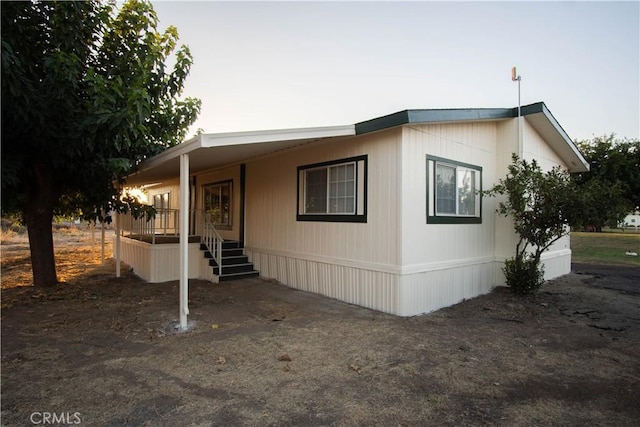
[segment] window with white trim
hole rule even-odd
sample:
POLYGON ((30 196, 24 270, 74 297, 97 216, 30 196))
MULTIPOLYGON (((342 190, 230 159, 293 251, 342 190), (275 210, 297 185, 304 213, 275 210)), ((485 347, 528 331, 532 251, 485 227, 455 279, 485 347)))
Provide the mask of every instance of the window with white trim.
POLYGON ((481 223, 481 189, 482 167, 433 156, 427 156, 427 223, 481 223))
POLYGON ((298 167, 298 205, 297 220, 302 221, 366 222, 366 188, 367 156, 360 156, 352 158, 320 163, 298 167))

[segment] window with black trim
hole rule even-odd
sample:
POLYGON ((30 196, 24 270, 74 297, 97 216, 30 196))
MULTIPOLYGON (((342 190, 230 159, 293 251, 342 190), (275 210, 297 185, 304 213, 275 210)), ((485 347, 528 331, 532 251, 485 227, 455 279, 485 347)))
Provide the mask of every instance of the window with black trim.
POLYGON ((366 222, 367 162, 367 155, 298 167, 298 199, 297 221, 305 221, 361 222, 366 222))
POLYGON ((444 224, 469 223, 481 223, 482 167, 433 156, 427 156, 427 223, 444 224))

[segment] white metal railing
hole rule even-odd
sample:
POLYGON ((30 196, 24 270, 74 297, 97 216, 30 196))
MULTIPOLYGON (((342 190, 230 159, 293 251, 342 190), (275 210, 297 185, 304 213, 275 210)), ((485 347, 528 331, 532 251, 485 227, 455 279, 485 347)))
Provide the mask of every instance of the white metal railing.
MULTIPOLYGON (((134 218, 130 211, 120 215, 121 232, 123 236, 139 240, 149 241, 155 245, 157 236, 179 236, 180 224, 180 209, 158 209, 154 218, 148 218, 145 216, 134 218)), ((198 212, 194 210, 189 211, 190 224, 195 224, 198 217, 198 212)), ((191 228, 195 236, 195 227, 191 227, 191 228)))
MULTIPOLYGON (((134 218, 131 212, 120 214, 120 224, 122 236, 155 244, 158 236, 167 236, 178 237, 180 234, 180 209, 158 209, 154 218, 140 217, 142 218, 134 218)), ((189 214, 190 230, 189 236, 195 236, 197 232, 201 232, 200 243, 204 244, 213 257, 219 269, 219 274, 222 274, 222 244, 224 240, 209 219, 211 215, 207 215, 204 211, 190 210, 189 214)))
POLYGON ((218 267, 218 274, 221 275, 222 273, 222 251, 223 243, 224 239, 220 235, 214 226, 211 222, 204 220, 202 228, 201 243, 205 245, 208 251, 210 252, 218 267))

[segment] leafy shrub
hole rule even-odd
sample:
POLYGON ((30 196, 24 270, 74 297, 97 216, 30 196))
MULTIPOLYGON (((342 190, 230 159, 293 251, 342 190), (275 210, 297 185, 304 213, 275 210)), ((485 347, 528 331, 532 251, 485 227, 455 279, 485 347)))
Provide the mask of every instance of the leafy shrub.
POLYGON ((559 167, 543 172, 535 159, 530 162, 519 159, 517 155, 512 154, 512 163, 508 168, 508 175, 483 194, 492 197, 503 196, 498 205, 497 213, 506 217, 511 217, 515 233, 519 236, 514 257, 506 261, 503 270, 507 284, 515 294, 534 294, 544 282, 543 266, 540 262, 541 256, 551 245, 569 232, 568 224, 577 222, 583 211, 580 197, 575 184, 571 180, 567 171, 559 167))
POLYGON ((544 266, 534 258, 521 254, 519 256, 506 260, 505 265, 502 269, 505 276, 507 286, 509 286, 514 294, 523 295, 533 294, 541 287, 544 282, 544 266))

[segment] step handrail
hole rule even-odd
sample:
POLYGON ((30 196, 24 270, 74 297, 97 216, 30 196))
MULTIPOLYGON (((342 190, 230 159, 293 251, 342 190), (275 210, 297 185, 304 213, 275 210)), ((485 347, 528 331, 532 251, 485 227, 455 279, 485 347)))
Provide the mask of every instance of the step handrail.
POLYGON ((218 271, 219 275, 222 275, 222 251, 223 243, 224 239, 220 235, 213 224, 208 221, 204 221, 203 228, 203 232, 201 238, 201 243, 204 244, 207 249, 217 264, 219 270, 218 271))

